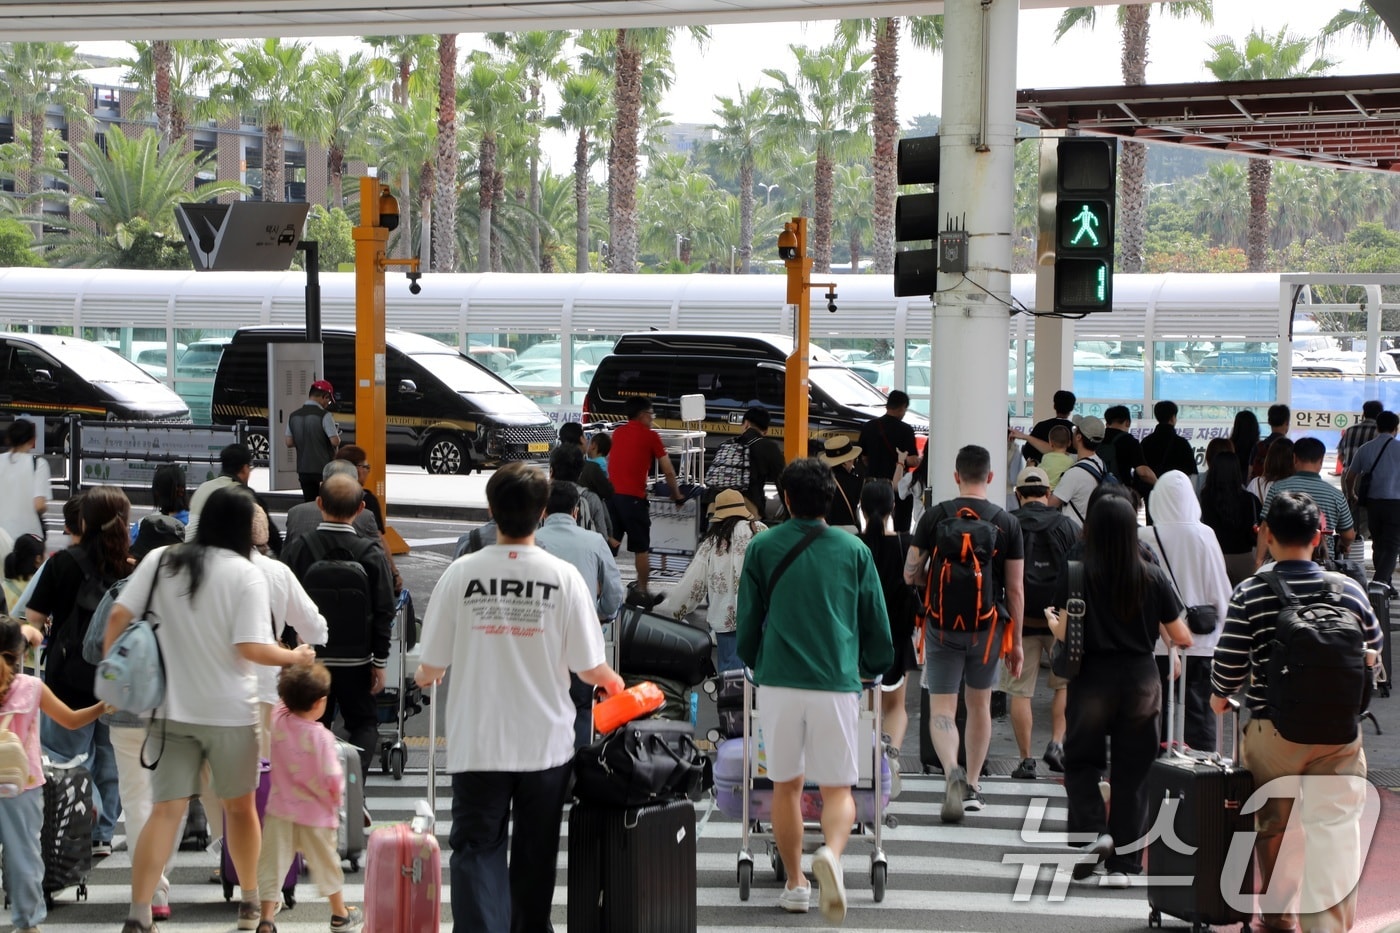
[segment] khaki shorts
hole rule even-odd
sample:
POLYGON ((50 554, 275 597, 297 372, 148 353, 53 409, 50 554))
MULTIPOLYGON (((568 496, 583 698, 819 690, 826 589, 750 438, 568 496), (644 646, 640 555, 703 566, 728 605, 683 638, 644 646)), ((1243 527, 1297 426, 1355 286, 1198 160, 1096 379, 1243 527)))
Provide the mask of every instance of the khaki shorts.
MULTIPOLYGON (((1024 658, 1020 677, 1011 678, 1009 672, 1003 665, 1000 681, 1000 689, 1012 697, 1033 698, 1036 691, 1038 676, 1042 654, 1049 655, 1054 639, 1050 633, 1023 635, 1022 641, 1024 658)), ((1069 680, 1049 672, 1049 686, 1052 691, 1066 689, 1069 680)))
POLYGON ((156 803, 198 796, 201 792, 201 770, 204 762, 208 761, 212 774, 212 789, 220 800, 236 799, 253 792, 258 785, 258 726, 206 726, 163 720, 153 720, 146 757, 160 756, 151 776, 152 800, 156 803), (162 731, 165 737, 162 751, 162 731))

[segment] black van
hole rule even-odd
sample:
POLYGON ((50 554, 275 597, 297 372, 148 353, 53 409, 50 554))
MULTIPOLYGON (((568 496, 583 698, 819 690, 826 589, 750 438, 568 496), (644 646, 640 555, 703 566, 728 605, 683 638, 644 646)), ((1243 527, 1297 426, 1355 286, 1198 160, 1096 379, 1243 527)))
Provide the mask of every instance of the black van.
MULTIPOLYGON (((552 421, 533 402, 495 374, 456 349, 424 336, 392 329, 386 333, 386 448, 389 461, 422 465, 432 474, 458 473, 515 460, 546 460, 556 437, 552 421)), ((305 341, 304 328, 266 326, 238 329, 219 360, 212 394, 212 418, 215 424, 232 424, 242 419, 266 429, 268 410, 267 344, 305 341)), ((354 443, 355 333, 351 330, 323 329, 325 377, 337 391, 332 410, 340 427, 344 443, 354 443)), ((266 434, 253 432, 254 456, 260 460, 268 457, 266 434)))
MULTIPOLYGON (((657 428, 691 427, 680 422, 680 397, 698 393, 706 398, 706 420, 698 427, 707 432, 706 445, 711 449, 740 433, 744 414, 749 407, 765 407, 773 414, 769 436, 782 437, 786 359, 794 348, 791 338, 768 334, 652 331, 625 335, 619 339, 612 354, 599 362, 584 400, 584 420, 592 424, 624 421, 627 398, 641 395, 653 399, 657 428)), ((865 422, 884 414, 886 396, 826 351, 813 346, 809 360, 809 437, 817 440, 838 435, 857 437, 865 422)), ((924 418, 910 411, 905 419, 917 433, 926 434, 929 426, 924 418)))
POLYGON ((0 415, 26 414, 45 417, 45 450, 52 453, 61 449, 66 435, 65 415, 77 414, 84 419, 190 423, 190 408, 169 388, 113 350, 80 338, 42 334, 4 333, 0 335, 0 415))

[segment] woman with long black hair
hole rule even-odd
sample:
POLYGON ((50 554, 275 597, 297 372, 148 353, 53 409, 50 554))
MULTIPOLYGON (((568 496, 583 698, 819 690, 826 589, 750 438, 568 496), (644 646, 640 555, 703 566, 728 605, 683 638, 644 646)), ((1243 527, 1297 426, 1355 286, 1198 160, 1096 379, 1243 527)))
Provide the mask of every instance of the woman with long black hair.
POLYGON ((911 541, 911 534, 894 531, 895 490, 889 484, 872 482, 863 487, 860 500, 860 509, 864 518, 862 539, 870 550, 879 576, 887 610, 895 656, 892 666, 883 676, 881 699, 883 730, 896 750, 902 746, 908 724, 908 714, 905 704, 907 672, 919 666, 913 641, 915 606, 914 592, 903 578, 904 563, 911 541))
MULTIPOLYGON (((81 505, 82 541, 54 554, 45 565, 25 611, 29 625, 48 632, 48 643, 44 653, 45 682, 58 698, 76 710, 96 704, 93 688, 96 667, 81 657, 81 647, 91 616, 103 592, 118 580, 130 575, 133 564, 129 556, 129 500, 120 487, 100 485, 84 492, 81 505)), ((112 835, 121 809, 117 766, 107 723, 102 720, 72 731, 46 718, 41 725, 41 741, 45 752, 55 761, 68 762, 83 754, 95 785, 98 817, 94 827, 92 847, 95 858, 110 855, 112 835)))
MULTIPOLYGON (((1142 851, 1117 855, 1114 845, 1138 842, 1147 829, 1146 774, 1159 749, 1159 721, 1162 704, 1161 684, 1152 652, 1159 636, 1179 646, 1190 646, 1192 638, 1182 617, 1184 611, 1165 572, 1145 562, 1140 555, 1136 511, 1120 497, 1104 497, 1089 508, 1084 525, 1083 592, 1075 595, 1086 601, 1082 667, 1068 685, 1065 751, 1065 781, 1071 833, 1092 833, 1096 838, 1089 851, 1107 864, 1106 887, 1128 887, 1128 876, 1142 872, 1142 851), (1109 764, 1105 753, 1111 742, 1111 809, 1108 813, 1098 785, 1109 764)), ((1061 608, 1049 622, 1057 638, 1064 638, 1070 596, 1069 571, 1060 575, 1055 605, 1061 608)), ((1086 880, 1096 867, 1088 862, 1074 866, 1075 879, 1086 880)))
POLYGON ((236 484, 216 490, 204 504, 194 541, 153 551, 143 560, 111 611, 105 635, 106 650, 139 614, 155 623, 166 674, 166 693, 152 725, 151 811, 132 856, 132 908, 123 933, 151 933, 152 901, 189 798, 201 793, 201 769, 208 762, 212 786, 225 814, 225 844, 242 886, 238 918, 239 929, 251 929, 259 923, 260 900, 256 882, 260 834, 254 794, 259 779, 255 665, 284 666, 315 661, 314 649, 304 644, 291 651, 275 644, 268 582, 251 560, 256 499, 246 488, 236 484))
POLYGON ((1201 521, 1212 529, 1221 548, 1230 585, 1235 586, 1253 574, 1261 502, 1246 490, 1238 459, 1233 452, 1223 452, 1210 459, 1204 484, 1200 493, 1201 521))

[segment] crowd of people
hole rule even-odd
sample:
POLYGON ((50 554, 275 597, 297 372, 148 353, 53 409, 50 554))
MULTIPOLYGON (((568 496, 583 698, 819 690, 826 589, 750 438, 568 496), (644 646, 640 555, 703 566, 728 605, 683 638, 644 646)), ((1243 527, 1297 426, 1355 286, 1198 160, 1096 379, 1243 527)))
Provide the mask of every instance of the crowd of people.
MULTIPOLYGON (((777 906, 794 913, 818 907, 833 922, 847 911, 840 859, 854 823, 860 692, 878 685, 888 743, 898 749, 907 735, 906 688, 912 671, 930 696, 926 729, 946 779, 940 818, 958 824, 984 808, 981 772, 991 744, 993 690, 1007 692, 1022 781, 1040 776, 1031 741, 1041 664, 1077 640, 1078 669, 1050 664, 1050 739, 1040 759, 1065 779, 1070 831, 1090 837, 1076 880, 1123 888, 1142 870, 1151 763, 1179 739, 1165 730, 1164 697, 1178 684, 1185 746, 1217 749, 1216 714, 1240 691, 1250 715, 1241 754, 1259 782, 1282 775, 1365 775, 1358 725, 1344 742, 1295 741, 1268 682, 1285 589, 1303 603, 1326 596, 1353 616, 1373 663, 1383 638, 1362 581, 1325 571, 1345 565, 1359 531, 1375 542, 1375 582, 1387 585, 1400 554, 1400 453, 1390 450, 1400 419, 1373 404, 1341 440, 1342 489, 1320 476, 1326 448, 1315 438, 1290 439, 1287 407, 1270 408, 1267 436, 1248 412, 1205 452, 1203 477, 1168 400, 1155 406, 1156 428, 1139 442, 1126 405, 1077 416, 1072 393, 1056 393, 1056 417, 1008 436, 1008 470, 1019 452, 1028 464, 1005 483, 989 450, 969 444, 955 454, 956 496, 919 510, 928 464, 904 418, 908 397, 892 391, 886 411, 857 437, 827 437, 813 456, 784 463, 763 408, 747 412, 741 432, 715 452, 702 494, 706 526, 683 580, 664 594, 649 581, 651 503, 695 495, 680 485, 645 398, 631 400, 628 422, 605 434, 565 424, 548 473, 521 463, 498 468, 485 487, 492 522, 464 536, 456 559, 438 581, 424 617, 417 684, 429 689, 453 669, 445 711, 453 789, 450 872, 453 919, 463 930, 547 930, 572 754, 589 735, 585 712, 595 690, 614 695, 624 682, 605 658, 602 627, 627 601, 679 620, 701 614, 714 634, 718 670, 752 669, 773 803, 773 830, 786 881, 777 906), (813 783, 822 795, 821 845, 804 868, 800 796, 813 783), (638 582, 626 591, 615 558, 623 545, 633 555, 638 582)), ((377 750, 377 709, 401 579, 384 546, 382 507, 362 485, 365 452, 327 433, 323 389, 315 385, 301 426, 327 454, 310 500, 288 512, 284 535, 248 486, 252 454, 239 444, 222 451, 221 475, 190 493, 178 466, 163 466, 152 480, 153 511, 134 522, 123 490, 98 485, 64 502, 66 546, 47 546, 41 520, 48 493, 34 482, 33 427, 13 427, 3 469, 31 474, 9 485, 0 521, 9 543, 0 634, 0 709, 31 760, 26 785, 0 801, 0 838, 15 927, 31 931, 45 919, 37 834, 43 753, 58 761, 85 756, 95 787, 94 857, 107 855, 120 817, 132 848, 132 901, 123 933, 149 933, 171 915, 169 873, 189 800, 203 798, 239 880, 238 929, 274 933, 278 883, 296 851, 304 854, 338 933, 360 927, 360 910, 345 903, 336 835, 347 777, 330 726, 338 718, 368 769, 377 750), (166 701, 148 722, 105 707, 93 696, 94 667, 79 650, 100 594, 123 581, 102 635, 107 647, 136 619, 155 621, 168 675, 166 701), (260 757, 271 761, 266 813, 256 810, 260 757), (43 680, 24 672, 38 645, 43 680)), ((1273 900, 1261 920, 1269 929, 1348 930, 1355 916, 1355 882, 1299 909, 1273 900)), ((1297 802, 1304 830, 1337 845, 1360 814, 1354 798, 1303 790, 1297 802)), ((1259 812, 1256 853, 1263 878, 1274 877, 1290 807, 1271 804, 1259 812)), ((1279 883, 1302 891, 1310 883, 1279 870, 1279 883)))

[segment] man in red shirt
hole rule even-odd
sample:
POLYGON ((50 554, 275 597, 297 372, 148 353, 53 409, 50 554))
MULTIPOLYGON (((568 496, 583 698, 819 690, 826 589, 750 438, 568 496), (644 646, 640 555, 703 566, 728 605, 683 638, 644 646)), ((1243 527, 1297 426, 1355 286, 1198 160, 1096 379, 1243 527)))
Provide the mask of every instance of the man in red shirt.
POLYGON ((628 400, 626 410, 629 420, 614 431, 608 461, 608 475, 614 486, 613 505, 617 520, 614 534, 620 539, 625 536, 628 550, 633 553, 637 576, 635 592, 644 605, 649 606, 660 599, 659 595, 653 599, 648 593, 650 534, 650 522, 647 487, 653 461, 658 462, 669 486, 673 502, 684 502, 672 464, 658 433, 651 427, 654 419, 652 403, 648 398, 636 397, 628 400))

